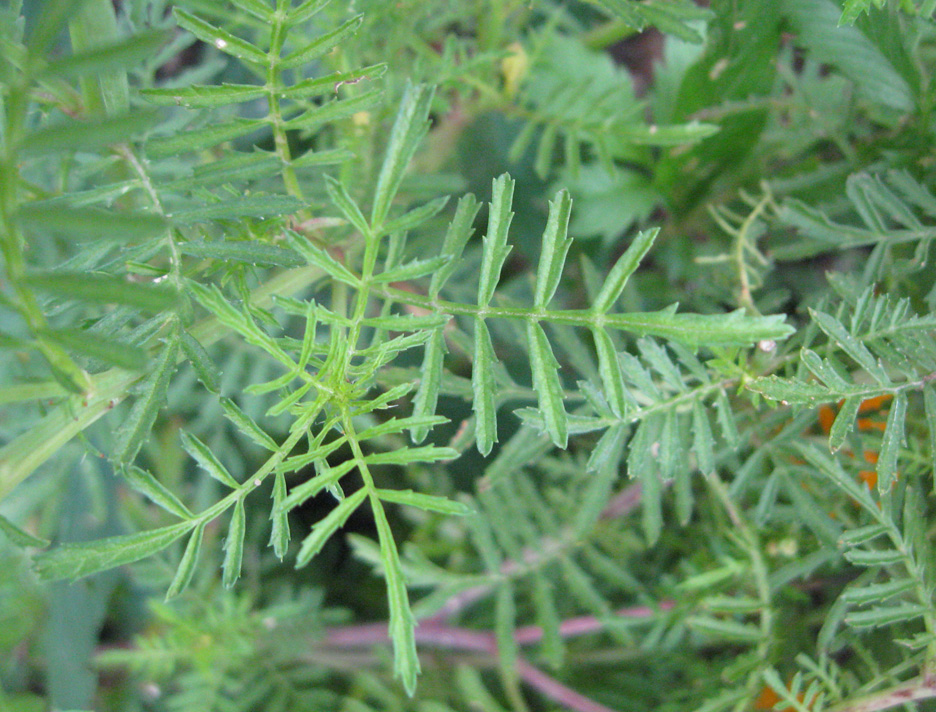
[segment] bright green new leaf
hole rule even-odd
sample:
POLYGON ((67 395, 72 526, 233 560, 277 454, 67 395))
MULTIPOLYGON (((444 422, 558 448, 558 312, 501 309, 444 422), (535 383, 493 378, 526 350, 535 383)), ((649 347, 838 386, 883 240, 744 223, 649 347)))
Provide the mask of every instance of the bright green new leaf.
POLYGON ((341 501, 321 520, 314 525, 311 532, 303 541, 299 552, 296 558, 296 569, 304 566, 318 553, 327 541, 337 530, 341 528, 350 516, 360 505, 367 496, 367 489, 361 488, 341 501))
POLYGON ((159 529, 74 544, 65 544, 33 557, 34 569, 42 579, 51 580, 76 579, 137 561, 163 550, 197 525, 195 521, 185 521, 159 529))
POLYGON ((379 465, 390 464, 405 465, 417 462, 431 462, 452 460, 458 457, 459 453, 449 447, 430 446, 408 447, 392 451, 369 454, 364 458, 369 465, 379 465))
POLYGON ((185 590, 191 581, 197 566, 204 535, 205 522, 201 521, 196 526, 189 539, 173 579, 168 588, 165 597, 167 601, 175 597, 185 590))
POLYGON ((233 400, 226 398, 222 398, 221 403, 225 416, 230 420, 241 433, 254 442, 264 448, 271 451, 276 451, 278 447, 274 440, 268 435, 246 414, 241 410, 233 400))
POLYGON ((530 352, 533 387, 538 397, 539 408, 544 417, 548 432, 553 442, 558 447, 565 449, 568 443, 568 429, 567 416, 564 406, 564 394, 558 370, 560 366, 554 355, 544 330, 538 323, 530 321, 527 328, 528 347, 530 352))

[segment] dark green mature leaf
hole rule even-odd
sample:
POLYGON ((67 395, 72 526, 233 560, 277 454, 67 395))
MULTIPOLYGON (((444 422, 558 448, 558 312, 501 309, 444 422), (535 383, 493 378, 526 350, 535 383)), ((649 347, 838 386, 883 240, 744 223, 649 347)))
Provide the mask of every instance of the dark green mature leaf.
POLYGON ((183 519, 190 519, 192 514, 186 506, 164 485, 150 473, 133 465, 121 468, 120 473, 129 486, 146 497, 165 510, 183 519))
POLYGON ((207 257, 225 262, 240 262, 253 265, 270 266, 293 267, 304 265, 305 261, 299 254, 293 251, 272 245, 255 242, 216 241, 212 242, 189 242, 178 244, 177 249, 183 254, 203 258, 207 257))
POLYGON ((34 557, 34 567, 38 575, 45 580, 75 579, 134 562, 162 551, 196 526, 196 521, 185 521, 159 529, 75 544, 65 544, 34 557))
POLYGON ((164 106, 184 106, 192 108, 199 107, 227 106, 232 104, 250 101, 264 97, 267 93, 266 87, 255 85, 243 85, 221 84, 222 85, 192 86, 183 88, 163 89, 145 89, 141 91, 142 96, 152 104, 164 106))
POLYGON ((171 35, 164 30, 154 30, 122 40, 72 54, 53 60, 42 71, 40 76, 44 79, 54 77, 58 78, 75 77, 97 74, 108 70, 119 69, 123 70, 150 57, 170 39, 171 35))
POLYGON ((182 331, 180 344, 186 357, 192 365, 198 378, 207 389, 214 394, 220 394, 220 372, 205 348, 191 335, 186 331, 182 331))
POLYGON ((119 340, 105 337, 100 334, 76 329, 61 329, 48 331, 39 335, 39 339, 53 342, 72 352, 130 371, 139 371, 147 365, 147 352, 143 349, 119 340))
POLYGON ((428 511, 437 512, 442 514, 463 516, 471 514, 475 511, 463 503, 454 501, 443 497, 415 492, 411 490, 377 489, 376 492, 381 500, 414 507, 428 511))
POLYGON ((212 126, 181 132, 168 136, 149 139, 146 143, 147 153, 154 158, 162 158, 181 153, 212 147, 247 134, 261 128, 265 125, 264 121, 253 119, 237 119, 212 126))
POLYGON ((165 597, 168 601, 183 592, 188 586, 192 579, 197 566, 204 535, 205 522, 200 520, 191 534, 176 572, 167 590, 165 597))
POLYGON ((296 558, 296 568, 304 566, 318 553, 327 541, 337 530, 341 528, 350 516, 361 504, 367 496, 367 489, 361 488, 341 501, 321 520, 314 525, 311 532, 303 541, 299 552, 296 558))
MULTIPOLYGON (((184 225, 221 219, 228 219, 232 220, 244 217, 255 217, 260 218, 291 214, 304 207, 304 203, 293 196, 269 195, 248 195, 234 200, 228 200, 173 212, 169 217, 175 224, 184 225)), ((293 257, 292 264, 296 264, 293 257)))
POLYGON ((554 444, 563 449, 567 447, 568 439, 568 429, 567 414, 564 407, 564 394, 558 371, 559 364, 553 353, 543 328, 536 322, 528 322, 527 334, 534 388, 538 396, 539 408, 543 415, 547 429, 554 444))
POLYGON ((148 213, 116 211, 95 208, 73 207, 42 202, 22 204, 17 210, 15 218, 19 224, 30 230, 60 234, 70 239, 89 240, 110 240, 121 241, 142 240, 163 235, 168 227, 167 221, 161 216, 148 213))
POLYGON ((156 123, 158 116, 154 111, 137 110, 128 114, 99 119, 79 121, 72 120, 64 121, 42 127, 28 133, 23 138, 19 147, 22 152, 28 154, 55 154, 102 148, 114 144, 130 142, 142 132, 156 123))
POLYGON ((221 398, 221 404, 225 415, 235 426, 244 435, 257 444, 271 451, 276 451, 278 447, 274 440, 268 435, 246 414, 239 408, 235 402, 227 398, 221 398))
POLYGON ((537 272, 534 305, 539 309, 544 309, 551 300, 559 284, 568 251, 572 241, 567 235, 572 202, 568 191, 561 191, 550 203, 547 225, 543 237, 541 254, 537 272))
POLYGON ((459 199, 455 214, 447 230, 441 251, 441 256, 446 258, 446 263, 438 269, 432 278, 429 290, 429 296, 436 299, 442 287, 457 267, 465 246, 473 233, 472 224, 481 206, 473 194, 468 194, 459 199))
POLYGON ((653 244, 659 232, 659 229, 651 229, 638 234, 612 268, 592 306, 593 310, 597 313, 605 313, 609 311, 618 299, 631 275, 635 272, 641 261, 653 244))
MULTIPOLYGON (((435 414, 442 381, 444 356, 446 351, 444 332, 442 328, 436 328, 425 346, 424 356, 420 373, 420 381, 413 405, 413 416, 430 416, 435 414)), ((411 431, 411 438, 414 444, 420 444, 429 433, 429 425, 416 425, 411 431)))
POLYGON ((224 586, 228 588, 232 587, 240 576, 243 556, 246 527, 244 504, 244 498, 239 496, 236 501, 224 546, 225 554, 223 565, 223 574, 222 581, 224 586))
POLYGON ((183 447, 210 476, 225 486, 236 489, 241 485, 235 480, 213 452, 195 436, 184 431, 180 431, 181 442, 183 447))
POLYGON ((357 32, 363 21, 363 15, 357 15, 336 28, 317 37, 311 42, 287 55, 280 60, 279 66, 286 69, 302 66, 311 62, 330 51, 344 40, 357 32))
POLYGON ((473 397, 472 406, 475 416, 475 426, 478 450, 483 455, 489 454, 497 437, 495 392, 496 388, 493 371, 496 359, 489 332, 483 319, 475 319, 474 360, 472 372, 472 385, 473 397))
POLYGON ((478 304, 483 308, 489 304, 499 281, 504 262, 511 248, 507 243, 509 228, 513 215, 511 210, 515 180, 505 173, 494 180, 489 213, 487 232, 483 239, 483 250, 478 297, 478 304))
POLYGON ((201 40, 213 46, 219 50, 243 61, 265 66, 269 61, 266 53, 254 45, 219 28, 214 26, 198 17, 177 7, 172 10, 180 26, 189 31, 201 40))

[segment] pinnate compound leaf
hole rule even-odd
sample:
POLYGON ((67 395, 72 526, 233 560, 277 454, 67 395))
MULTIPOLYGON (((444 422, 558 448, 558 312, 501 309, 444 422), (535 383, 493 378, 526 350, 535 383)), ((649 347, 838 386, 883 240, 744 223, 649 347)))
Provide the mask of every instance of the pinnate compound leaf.
POLYGON ((46 580, 76 579, 137 561, 163 550, 190 531, 197 524, 192 521, 185 521, 173 525, 154 530, 107 538, 90 542, 63 545, 34 557, 34 568, 39 577, 46 580))
POLYGON ((474 359, 472 374, 472 387, 473 395, 472 406, 476 422, 475 427, 478 450, 483 456, 489 454, 497 437, 494 367, 496 359, 488 330, 484 320, 479 318, 475 320, 474 359))
POLYGON ((341 528, 350 516, 360 505, 367 496, 366 488, 361 488, 338 503, 331 512, 313 526, 312 531, 303 541, 296 559, 296 568, 304 566, 318 553, 327 541, 337 530, 341 528))
POLYGON ((199 522, 196 526, 190 537, 172 581, 166 592, 166 601, 177 596, 187 588, 194 574, 198 561, 204 534, 205 522, 199 522))
POLYGON ((538 395, 539 409, 543 414, 547 430, 555 446, 565 449, 568 443, 568 423, 563 401, 564 395, 558 371, 559 365, 553 353, 544 330, 537 322, 529 322, 527 332, 534 389, 538 395))
POLYGON ((479 306, 486 307, 492 298, 500 278, 500 274, 505 260, 511 248, 507 243, 509 228, 514 214, 511 210, 515 181, 506 174, 494 179, 489 214, 487 232, 483 239, 483 250, 478 299, 479 306))
POLYGON ((428 128, 429 111, 435 89, 423 84, 414 85, 408 82, 393 126, 375 190, 370 224, 378 231, 384 224, 405 172, 417 148, 428 128))
POLYGON ((596 313, 605 313, 609 311, 623 291, 629 278, 636 270, 640 262, 653 244, 659 231, 658 229, 651 229, 639 233, 611 269, 592 307, 596 313))
POLYGON ((158 357, 151 373, 141 382, 136 399, 128 415, 117 430, 114 445, 114 459, 117 464, 129 464, 136 455, 150 431, 160 408, 164 402, 171 378, 176 368, 179 339, 177 331, 164 346, 158 357))
POLYGON ((243 497, 237 497, 224 546, 225 554, 222 567, 223 571, 222 582, 226 588, 231 588, 240 576, 242 564, 246 526, 245 521, 245 513, 243 497))
POLYGON ((376 492, 381 500, 414 507, 428 511, 449 515, 463 516, 472 514, 473 510, 464 503, 451 500, 444 497, 415 492, 411 490, 377 489, 376 492))
POLYGON ((180 431, 182 446, 197 463, 214 479, 224 485, 233 489, 240 488, 239 484, 210 449, 195 436, 184 431, 180 431))
POLYGON ((183 503, 164 485, 150 473, 133 465, 120 469, 120 474, 131 488, 147 497, 151 501, 170 513, 183 519, 190 519, 193 515, 183 503))

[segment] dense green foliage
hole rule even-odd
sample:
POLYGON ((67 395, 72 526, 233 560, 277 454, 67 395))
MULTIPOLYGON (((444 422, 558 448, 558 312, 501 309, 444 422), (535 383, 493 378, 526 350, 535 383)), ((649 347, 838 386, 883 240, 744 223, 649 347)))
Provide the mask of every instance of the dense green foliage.
POLYGON ((632 0, 354 0, 44 0, 0 5, 0 710, 187 710, 235 712, 733 710, 859 711, 936 708, 936 502, 936 281, 931 244, 936 236, 936 29, 933 0, 632 0), (613 58, 641 54, 629 69, 613 58))

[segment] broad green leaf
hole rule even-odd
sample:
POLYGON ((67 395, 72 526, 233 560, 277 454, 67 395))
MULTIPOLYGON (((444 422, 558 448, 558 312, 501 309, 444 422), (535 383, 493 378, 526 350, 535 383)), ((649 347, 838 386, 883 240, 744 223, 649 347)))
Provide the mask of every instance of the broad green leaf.
POLYGON ((415 260, 393 268, 387 271, 375 275, 372 281, 380 283, 405 282, 432 274, 448 261, 445 257, 440 256, 426 259, 415 260))
POLYGON ((854 427, 856 417, 862 402, 862 398, 854 396, 845 399, 837 414, 830 430, 829 445, 831 452, 837 452, 844 444, 845 440, 854 427))
POLYGON ((235 502, 235 506, 229 526, 228 533, 223 546, 225 553, 223 564, 223 570, 222 583, 227 588, 231 588, 240 576, 243 556, 245 532, 245 515, 243 497, 238 497, 235 502))
POLYGON ((292 267, 301 266, 306 263, 296 252, 273 245, 250 241, 216 241, 212 242, 188 242, 178 244, 177 248, 181 253, 196 257, 216 259, 225 262, 240 262, 254 265, 292 267))
POLYGON ((429 296, 434 299, 438 297, 439 291, 458 266, 464 248, 473 233, 473 223, 479 209, 480 205, 473 194, 466 194, 459 199, 455 214, 447 230, 440 255, 447 258, 446 263, 439 268, 433 276, 429 288, 429 296))
POLYGON ((877 484, 878 490, 882 495, 889 492, 897 476, 897 465, 901 448, 904 442, 906 412, 907 408, 907 398, 906 391, 900 390, 895 394, 891 404, 877 464, 877 484))
POLYGON ((106 337, 98 333, 73 329, 60 329, 62 330, 46 331, 38 336, 42 340, 52 342, 61 346, 70 352, 80 354, 126 370, 135 371, 143 369, 147 363, 147 354, 145 350, 122 341, 106 337))
POLYGON ((321 520, 314 525, 311 532, 303 541, 299 552, 296 558, 296 568, 304 566, 318 553, 327 541, 337 530, 341 528, 353 512, 357 509, 367 496, 367 489, 361 488, 341 501, 321 520))
POLYGON ((554 355, 544 330, 537 322, 528 322, 527 335, 531 359, 531 367, 534 391, 537 392, 539 408, 543 414, 548 431, 555 446, 565 449, 568 443, 568 429, 567 416, 564 406, 564 393, 559 374, 559 364, 554 355))
POLYGON ((487 232, 483 239, 483 249, 478 298, 478 304, 483 308, 489 304, 499 280, 502 267, 511 247, 507 243, 509 228, 513 215, 511 208, 515 181, 506 174, 494 179, 490 206, 487 232))
POLYGON ((171 35, 165 31, 159 30, 145 33, 59 58, 49 63, 39 74, 42 79, 54 77, 58 78, 77 77, 97 74, 104 71, 117 69, 124 70, 153 56, 169 39, 171 35))
POLYGON ((358 30, 363 22, 363 15, 359 14, 333 30, 318 36, 310 43, 290 53, 280 60, 279 66, 284 69, 294 68, 307 64, 324 55, 358 30))
POLYGON ((324 94, 336 92, 343 84, 355 84, 364 79, 373 79, 381 77, 386 73, 387 65, 383 63, 358 69, 336 72, 324 76, 304 79, 279 92, 280 97, 293 100, 302 99, 307 99, 324 94))
POLYGON ((246 41, 210 24, 198 17, 177 7, 172 10, 179 25, 193 34, 201 40, 211 45, 225 53, 246 62, 250 62, 259 65, 266 65, 269 61, 268 55, 257 47, 246 41))
POLYGON ((127 212, 81 207, 70 207, 62 205, 51 205, 44 202, 20 205, 14 217, 20 225, 28 229, 40 232, 46 231, 62 235, 71 239, 86 240, 111 240, 120 241, 143 240, 164 235, 169 223, 164 218, 156 214, 127 212))
POLYGON ((654 229, 639 232, 626 250, 611 269, 592 307, 593 311, 600 314, 608 312, 613 306, 623 291, 629 278, 636 270, 640 262, 651 247, 660 229, 654 229))
POLYGON ((555 293, 560 281, 567 254, 572 241, 568 236, 568 227, 572 202, 568 191, 562 189, 549 204, 549 215, 543 236, 542 245, 536 280, 534 304, 537 309, 545 309, 555 293))
POLYGON ((158 413, 164 402, 170 379, 176 368, 179 339, 177 331, 165 345, 157 358, 152 371, 141 383, 134 403, 128 415, 117 429, 113 445, 114 460, 119 464, 129 464, 134 458, 148 435, 158 413))
POLYGON ((382 232, 389 234, 410 230, 422 224, 441 211, 447 205, 449 198, 447 195, 433 200, 407 212, 401 216, 385 223, 382 232))
POLYGON ((414 507, 428 511, 437 512, 442 514, 462 516, 472 514, 473 510, 463 503, 443 497, 415 492, 411 490, 375 489, 377 494, 381 500, 414 507))
POLYGON ((358 231, 361 235, 366 237, 371 235, 371 228, 358 206, 349 194, 346 187, 342 183, 330 176, 325 176, 325 184, 330 200, 342 213, 346 218, 358 231))
POLYGON ((32 271, 25 276, 24 282, 35 290, 82 301, 107 304, 120 304, 140 308, 155 314, 172 308, 178 300, 178 293, 175 289, 162 285, 134 283, 125 278, 92 272, 32 271))
POLYGON ((283 504, 286 498, 286 491, 285 476, 283 472, 276 472, 273 488, 273 506, 270 516, 272 522, 270 542, 276 556, 282 561, 287 552, 290 539, 290 531, 288 517, 288 510, 283 504))
POLYGON ((628 412, 628 399, 620 363, 613 343, 609 335, 602 328, 594 327, 592 331, 599 363, 599 370, 605 397, 613 413, 618 417, 622 417, 628 412))
POLYGON ((904 79, 874 43, 855 26, 839 26, 841 10, 838 5, 830 0, 784 0, 779 5, 779 10, 789 17, 796 32, 796 43, 809 51, 814 61, 833 65, 855 84, 859 93, 866 101, 903 112, 911 111, 914 106, 913 92, 904 79))
POLYGON ((136 110, 128 114, 104 118, 79 121, 75 120, 63 120, 26 133, 20 143, 19 149, 26 154, 65 154, 75 151, 99 149, 114 144, 131 142, 133 138, 157 122, 159 116, 153 111, 136 110))
POLYGON ((287 244, 295 251, 304 257, 309 264, 317 266, 336 280, 354 287, 360 286, 360 280, 346 267, 335 259, 326 251, 314 245, 306 238, 290 230, 286 230, 285 235, 287 244))
POLYGON ((241 486, 231 475, 213 452, 195 436, 188 433, 183 430, 180 434, 182 446, 199 465, 203 469, 214 479, 224 485, 233 489, 237 489, 241 486))
POLYGON ((216 395, 220 393, 220 372, 205 348, 191 335, 186 331, 182 331, 180 343, 185 356, 191 364, 198 378, 207 389, 216 395))
POLYGON ((120 474, 131 488, 147 497, 151 501, 170 513, 183 519, 190 519, 193 515, 189 510, 175 495, 150 473, 132 465, 120 469, 120 474))
POLYGON ((390 136, 374 193, 374 200, 370 223, 376 231, 380 231, 384 224, 405 172, 417 148, 428 128, 428 115, 434 92, 428 85, 407 83, 390 136))
POLYGON ((220 84, 222 85, 192 86, 183 88, 161 89, 144 89, 139 92, 149 102, 155 105, 166 106, 206 107, 225 106, 254 100, 266 96, 267 92, 264 86, 250 85, 220 84))
POLYGON ((47 580, 75 579, 134 562, 163 550, 197 525, 195 521, 185 521, 170 526, 129 535, 125 535, 74 544, 65 544, 33 557, 34 569, 40 578, 47 580))
POLYGON ((146 143, 146 150, 149 156, 156 159, 187 152, 196 151, 216 146, 259 129, 266 125, 263 121, 254 119, 233 119, 217 125, 211 125, 204 128, 180 132, 169 136, 150 138, 146 143))
POLYGON ((190 537, 173 579, 168 588, 165 597, 167 601, 177 596, 187 588, 192 578, 198 563, 198 559, 204 535, 205 522, 201 521, 197 524, 190 537))
MULTIPOLYGON (((211 203, 199 207, 177 210, 169 216, 173 223, 180 225, 186 225, 218 219, 222 220, 227 219, 233 220, 243 217, 256 217, 260 218, 292 214, 304 207, 304 203, 293 196, 277 195, 248 195, 238 199, 211 203)), ((280 254, 287 252, 272 245, 264 245, 260 247, 273 248, 267 252, 280 254)), ((295 266, 296 262, 295 258, 289 257, 290 266, 295 266)), ((209 245, 217 243, 193 243, 196 244, 209 245)))
MULTIPOLYGON (((413 415, 421 417, 429 417, 435 414, 441 387, 444 357, 447 350, 443 328, 436 328, 426 343, 420 374, 419 386, 413 404, 413 415)), ((411 438, 413 443, 418 444, 422 442, 428 434, 430 428, 428 424, 420 424, 411 429, 411 438)))
POLYGON ((472 371, 472 390, 473 394, 472 407, 475 417, 475 427, 478 451, 483 455, 488 455, 497 439, 496 408, 496 385, 493 372, 496 360, 489 332, 483 319, 477 318, 475 322, 474 351, 474 361, 472 371))
POLYGON ((16 546, 23 548, 30 547, 44 548, 50 545, 50 541, 45 539, 39 538, 23 530, 0 513, 0 530, 7 538, 12 543, 16 546))
POLYGON ((394 675, 400 678, 408 695, 412 696, 415 691, 417 677, 420 669, 415 638, 416 622, 411 611, 405 581, 391 528, 379 499, 372 498, 372 505, 379 538, 381 558, 387 587, 389 614, 388 634, 393 644, 394 656, 394 675))

